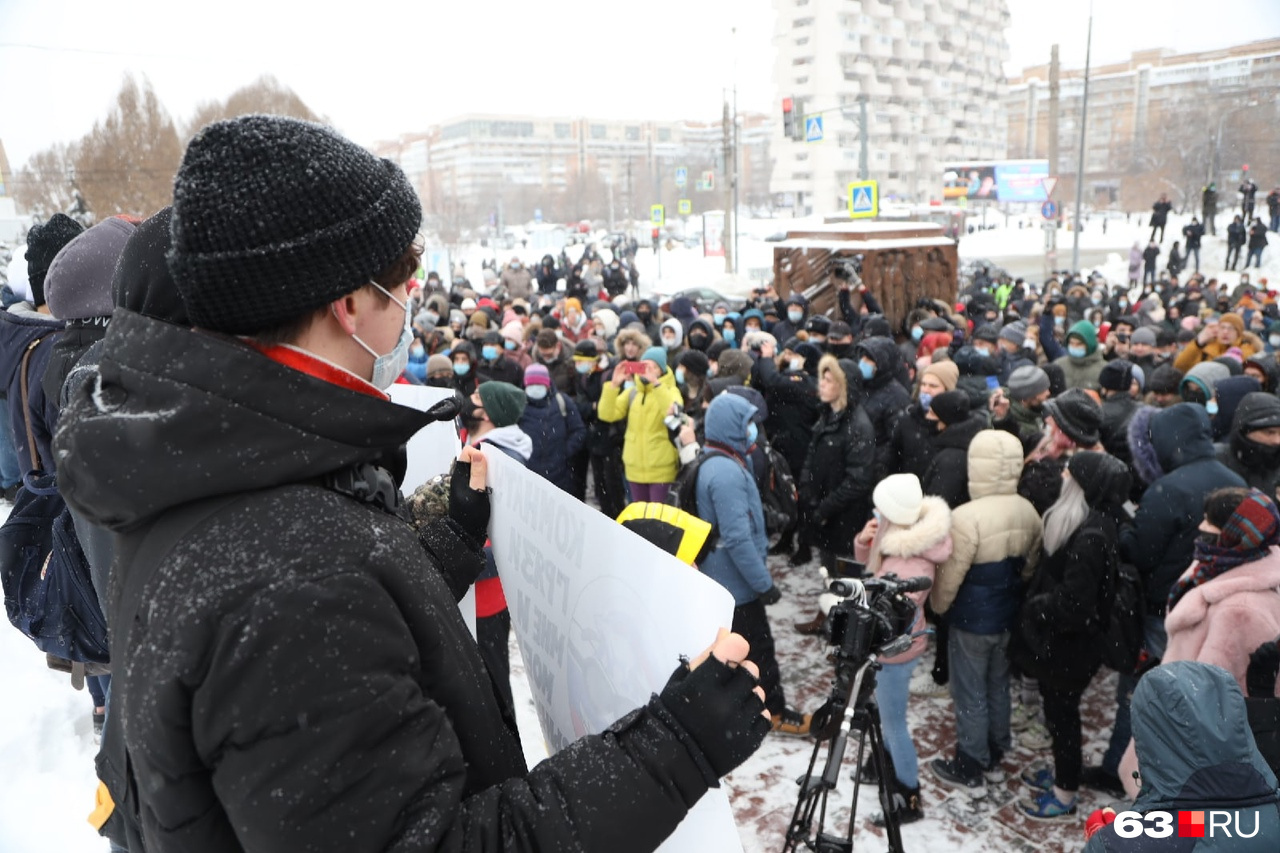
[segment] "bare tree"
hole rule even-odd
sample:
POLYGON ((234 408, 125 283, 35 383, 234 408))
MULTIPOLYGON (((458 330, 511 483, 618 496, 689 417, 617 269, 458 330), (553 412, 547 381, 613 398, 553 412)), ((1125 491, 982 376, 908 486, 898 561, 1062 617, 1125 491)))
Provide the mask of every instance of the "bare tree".
POLYGON ((287 116, 315 122, 325 122, 324 118, 314 113, 292 89, 279 83, 273 75, 264 75, 248 85, 236 90, 224 102, 208 101, 200 103, 185 129, 184 142, 189 141, 201 128, 213 122, 250 114, 265 114, 287 116))
POLYGON ((76 203, 76 196, 73 178, 75 151, 74 145, 57 143, 31 156, 27 163, 12 176, 12 189, 17 205, 25 211, 42 220, 57 212, 71 210, 76 203))
POLYGON ((181 148, 174 124, 145 78, 141 87, 131 77, 126 76, 111 112, 80 141, 74 163, 73 178, 91 212, 98 220, 121 213, 147 217, 171 202, 173 178, 181 158, 181 148))

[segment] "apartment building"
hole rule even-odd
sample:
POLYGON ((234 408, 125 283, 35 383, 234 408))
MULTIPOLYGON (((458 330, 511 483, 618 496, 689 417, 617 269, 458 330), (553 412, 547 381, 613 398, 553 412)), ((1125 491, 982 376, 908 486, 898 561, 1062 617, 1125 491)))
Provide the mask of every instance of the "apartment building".
MULTIPOLYGON (((1165 48, 1134 51, 1128 61, 1093 67, 1089 75, 1088 112, 1085 128, 1085 201, 1093 206, 1143 210, 1163 191, 1178 205, 1196 206, 1202 186, 1213 180, 1219 185, 1222 208, 1229 207, 1246 165, 1260 186, 1280 185, 1280 146, 1275 129, 1280 118, 1280 37, 1209 51, 1179 54, 1165 48)), ((1008 157, 1049 157, 1049 65, 1032 66, 1010 82, 1003 102, 1008 115, 1008 157)), ((1084 80, 1083 68, 1059 71, 1058 163, 1049 166, 1060 178, 1058 198, 1073 197, 1078 167, 1084 80)))
POLYGON ((1003 63, 1008 53, 1005 35, 1009 14, 1004 0, 774 0, 776 62, 774 78, 779 102, 787 96, 800 103, 806 116, 822 115, 825 136, 820 143, 784 139, 781 127, 775 128, 774 149, 776 156, 771 185, 776 201, 800 214, 843 210, 848 182, 859 180, 861 101, 866 100, 867 177, 878 180, 881 197, 920 202, 940 197, 944 163, 1003 158, 1006 146, 1003 63))
MULTIPOLYGON (((548 221, 648 219, 651 204, 665 204, 673 217, 680 199, 689 199, 694 212, 725 207, 724 122, 631 121, 582 118, 475 114, 461 116, 419 133, 374 146, 375 152, 398 162, 418 189, 428 215, 466 228, 487 220, 492 225, 529 221, 539 215, 548 221), (683 170, 685 186, 677 186, 679 170, 683 170)), ((768 203, 772 121, 761 114, 739 115, 740 198, 743 205, 768 203)))

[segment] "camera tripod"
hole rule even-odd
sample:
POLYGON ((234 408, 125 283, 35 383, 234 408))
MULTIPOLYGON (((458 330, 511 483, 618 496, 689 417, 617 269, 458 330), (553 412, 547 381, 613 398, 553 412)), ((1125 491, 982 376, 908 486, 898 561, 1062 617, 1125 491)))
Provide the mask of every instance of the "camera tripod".
POLYGON ((903 853, 897 805, 894 801, 893 774, 885 749, 878 708, 872 699, 878 662, 873 655, 861 664, 850 679, 848 670, 855 664, 838 664, 836 682, 826 706, 814 717, 824 717, 805 775, 797 780, 801 790, 785 838, 784 853, 793 853, 802 849, 822 853, 851 853, 856 823, 862 761, 868 746, 878 780, 879 799, 884 809, 884 819, 889 853, 903 853), (856 768, 848 827, 843 835, 827 831, 825 827, 829 794, 836 789, 850 733, 855 730, 859 733, 856 768), (830 742, 821 776, 813 774, 824 740, 829 737, 830 742), (837 723, 839 727, 832 733, 832 726, 837 723))

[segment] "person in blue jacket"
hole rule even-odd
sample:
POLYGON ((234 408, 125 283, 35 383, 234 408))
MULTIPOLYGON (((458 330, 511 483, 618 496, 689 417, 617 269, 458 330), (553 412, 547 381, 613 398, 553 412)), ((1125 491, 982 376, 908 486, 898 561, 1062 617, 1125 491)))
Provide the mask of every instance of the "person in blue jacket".
POLYGON ((745 637, 750 645, 749 659, 759 666, 761 687, 765 690, 765 703, 772 716, 774 732, 807 736, 811 717, 787 707, 765 606, 780 601, 781 593, 774 584, 766 563, 768 541, 760 495, 753 475, 750 451, 755 442, 758 428, 752 421, 758 409, 740 396, 726 393, 714 397, 704 419, 705 440, 696 477, 697 516, 713 525, 718 537, 715 547, 698 568, 734 595, 733 631, 745 637))
POLYGON ((576 405, 555 388, 547 368, 540 364, 531 364, 523 372, 524 389, 528 402, 518 424, 521 430, 530 436, 533 450, 527 464, 529 469, 569 494, 574 493, 570 461, 584 446, 587 435, 586 428, 576 405))

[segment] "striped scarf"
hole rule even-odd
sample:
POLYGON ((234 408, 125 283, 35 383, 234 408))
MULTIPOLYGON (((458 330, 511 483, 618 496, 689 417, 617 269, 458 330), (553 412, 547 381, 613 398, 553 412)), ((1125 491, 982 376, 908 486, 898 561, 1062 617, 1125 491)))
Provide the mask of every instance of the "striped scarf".
POLYGON ((1255 488, 1249 497, 1243 500, 1223 527, 1216 543, 1197 541, 1195 545, 1195 562, 1175 583, 1170 592, 1167 612, 1171 612, 1178 601, 1190 590, 1238 566, 1261 559, 1273 545, 1280 544, 1280 515, 1274 502, 1255 488))

